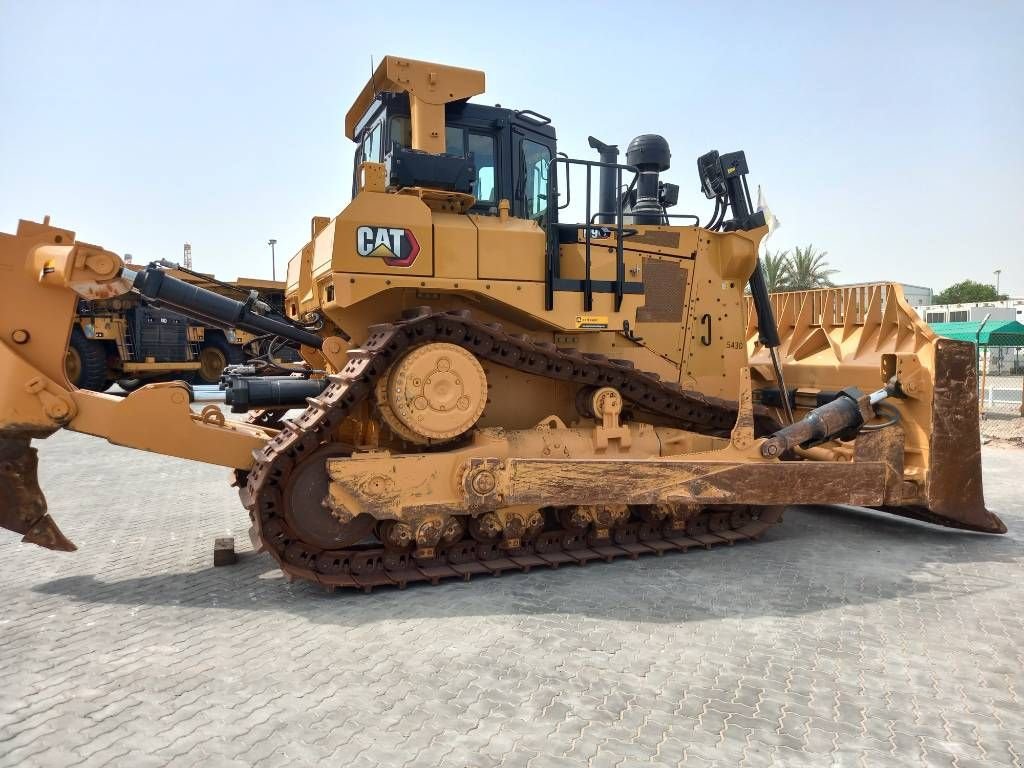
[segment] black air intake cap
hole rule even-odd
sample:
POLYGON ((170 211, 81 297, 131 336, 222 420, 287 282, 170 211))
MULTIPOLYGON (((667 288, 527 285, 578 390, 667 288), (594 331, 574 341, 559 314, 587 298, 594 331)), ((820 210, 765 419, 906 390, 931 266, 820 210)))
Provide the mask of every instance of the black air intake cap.
POLYGON ((665 138, 656 134, 644 134, 634 138, 630 143, 626 151, 626 161, 628 165, 634 166, 641 170, 662 172, 669 169, 671 154, 669 144, 665 138))

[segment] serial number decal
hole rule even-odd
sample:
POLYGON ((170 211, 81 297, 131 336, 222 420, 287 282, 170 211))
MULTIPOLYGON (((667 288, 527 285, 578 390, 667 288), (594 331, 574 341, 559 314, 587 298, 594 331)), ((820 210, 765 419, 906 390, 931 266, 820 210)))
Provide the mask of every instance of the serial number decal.
POLYGON ((608 317, 595 315, 577 315, 575 318, 575 327, 578 329, 604 329, 608 328, 608 317))

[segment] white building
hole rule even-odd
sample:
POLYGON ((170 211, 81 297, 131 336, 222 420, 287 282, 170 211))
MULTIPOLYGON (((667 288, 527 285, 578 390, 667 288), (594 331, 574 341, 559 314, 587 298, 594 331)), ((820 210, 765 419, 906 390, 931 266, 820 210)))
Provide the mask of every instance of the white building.
POLYGON ((1024 323, 1024 298, 1012 298, 1007 300, 940 305, 914 305, 917 312, 927 323, 952 322, 961 322, 965 321, 978 322, 983 321, 987 314, 991 314, 991 321, 1016 321, 1024 323))
MULTIPOLYGON (((903 283, 895 283, 903 289, 904 295, 908 303, 913 307, 918 307, 931 304, 933 297, 933 291, 931 288, 903 283)), ((862 283, 837 285, 838 288, 850 288, 864 286, 871 286, 891 282, 883 280, 871 283, 862 283)))
POLYGON ((918 307, 930 304, 933 299, 933 291, 931 288, 920 286, 900 283, 907 301, 912 307, 918 307))

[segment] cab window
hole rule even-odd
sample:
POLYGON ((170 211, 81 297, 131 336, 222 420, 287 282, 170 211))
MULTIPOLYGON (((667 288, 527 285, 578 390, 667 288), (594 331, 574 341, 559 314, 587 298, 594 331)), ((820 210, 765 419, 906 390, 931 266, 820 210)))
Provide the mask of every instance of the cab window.
POLYGON ((445 150, 446 154, 462 157, 466 155, 465 138, 465 133, 462 128, 450 126, 446 126, 445 139, 446 137, 446 146, 445 150))
POLYGON ((520 177, 522 181, 521 198, 524 204, 525 217, 542 223, 547 212, 548 172, 551 159, 550 149, 546 146, 528 139, 523 139, 521 145, 520 177))
POLYGON ((399 116, 395 116, 390 119, 389 126, 389 138, 390 142, 404 148, 411 147, 411 123, 409 117, 399 116))
POLYGON ((476 180, 474 184, 473 193, 478 203, 496 203, 495 182, 495 139, 491 136, 469 132, 468 139, 468 148, 474 159, 476 170, 476 180))
POLYGON ((382 161, 382 141, 383 123, 379 122, 365 134, 363 141, 360 162, 373 162, 378 163, 382 161))
MULTIPOLYGON (((403 148, 411 148, 411 122, 408 116, 394 116, 390 119, 389 128, 389 136, 391 142, 403 148)), ((451 126, 446 126, 445 138, 446 142, 445 153, 462 157, 466 154, 465 133, 462 128, 451 126)))

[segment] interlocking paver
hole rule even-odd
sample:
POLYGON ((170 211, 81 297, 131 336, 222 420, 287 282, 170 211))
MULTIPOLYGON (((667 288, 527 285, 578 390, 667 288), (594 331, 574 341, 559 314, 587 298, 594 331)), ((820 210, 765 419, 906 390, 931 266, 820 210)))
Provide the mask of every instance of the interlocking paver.
POLYGON ((1024 452, 985 448, 988 502, 1011 527, 1005 538, 966 535, 865 512, 796 509, 760 543, 719 550, 390 592, 332 595, 279 578, 269 560, 246 551, 247 520, 222 470, 119 449, 79 435, 61 434, 41 444, 41 474, 53 514, 81 550, 71 556, 31 548, 0 531, 0 569, 5 601, 0 621, 0 766, 262 766, 316 764, 431 766, 734 766, 1020 765, 1024 738, 1024 648, 1024 504, 1017 490, 1024 452), (234 534, 242 557, 233 568, 211 568, 212 540, 234 534))

